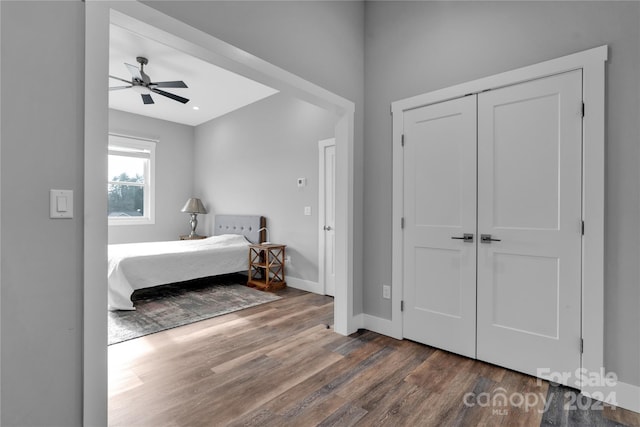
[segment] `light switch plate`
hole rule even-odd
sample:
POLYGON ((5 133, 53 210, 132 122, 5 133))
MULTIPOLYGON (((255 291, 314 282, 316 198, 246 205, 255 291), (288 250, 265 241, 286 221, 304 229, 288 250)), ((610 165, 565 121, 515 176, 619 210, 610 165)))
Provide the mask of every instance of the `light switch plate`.
POLYGON ((391 297, 391 287, 388 285, 383 285, 383 298, 386 299, 390 299, 391 297))
POLYGON ((311 208, 310 206, 306 206, 305 208, 304 206, 304 215, 308 216, 311 215, 311 208))
POLYGON ((50 189, 50 218, 54 219, 69 218, 73 218, 73 190, 62 190, 50 189))

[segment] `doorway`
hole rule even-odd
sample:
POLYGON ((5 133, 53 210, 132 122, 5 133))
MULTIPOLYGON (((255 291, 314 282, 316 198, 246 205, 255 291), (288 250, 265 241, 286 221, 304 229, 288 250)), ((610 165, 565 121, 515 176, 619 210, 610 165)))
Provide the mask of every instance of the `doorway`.
POLYGON ((104 196, 104 177, 107 173, 105 158, 108 130, 108 105, 106 85, 108 69, 109 27, 110 22, 126 28, 134 28, 136 32, 218 65, 336 113, 335 135, 337 156, 336 169, 336 278, 337 282, 334 306, 334 331, 346 335, 357 330, 358 325, 353 313, 353 185, 354 103, 203 32, 196 31, 191 27, 138 2, 87 2, 85 10, 86 21, 85 48, 86 73, 85 84, 85 124, 84 249, 84 348, 83 385, 84 425, 101 425, 105 423, 107 411, 106 333, 107 325, 104 310, 107 304, 106 283, 106 251, 107 233, 106 202, 104 196))
POLYGON ((318 209, 319 213, 319 261, 318 265, 319 273, 319 282, 324 290, 324 294, 331 296, 335 296, 335 192, 336 188, 335 183, 335 175, 336 155, 335 138, 330 138, 319 142, 319 201, 318 209))
MULTIPOLYGON (((404 288, 406 281, 404 265, 405 238, 406 234, 403 226, 405 221, 404 158, 403 138, 405 114, 416 109, 463 98, 467 95, 479 96, 486 91, 497 93, 499 89, 578 70, 582 72, 582 85, 580 92, 585 103, 581 129, 582 169, 581 207, 584 224, 580 262, 581 333, 583 341, 573 347, 582 350, 580 358, 583 371, 597 373, 604 367, 603 313, 604 231, 604 133, 605 101, 605 63, 607 59, 607 46, 602 46, 547 61, 405 99, 392 103, 393 126, 393 197, 392 282, 392 335, 397 338, 404 338, 404 288)), ((597 399, 603 398, 598 388, 580 378, 572 377, 572 386, 597 399)), ((464 233, 474 233, 474 241, 479 238, 476 233, 490 234, 489 239, 503 239, 493 231, 481 232, 478 221, 477 230, 448 235, 451 241, 465 246, 464 233), (462 238, 453 241, 452 236, 462 238)), ((490 252, 503 242, 489 241, 485 243, 477 243, 477 249, 490 252)), ((582 116, 582 108, 577 108, 573 113, 582 116)), ((541 372, 539 377, 547 379, 552 377, 541 372)), ((578 223, 575 228, 580 229, 582 224, 578 223)), ((463 230, 451 229, 457 233, 463 230)))

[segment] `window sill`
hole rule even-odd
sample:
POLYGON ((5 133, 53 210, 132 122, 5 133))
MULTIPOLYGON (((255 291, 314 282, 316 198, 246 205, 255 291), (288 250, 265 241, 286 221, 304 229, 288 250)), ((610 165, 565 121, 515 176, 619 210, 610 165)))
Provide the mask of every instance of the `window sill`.
POLYGON ((142 225, 155 225, 155 220, 148 218, 132 219, 126 218, 128 219, 108 219, 108 226, 121 226, 142 225))

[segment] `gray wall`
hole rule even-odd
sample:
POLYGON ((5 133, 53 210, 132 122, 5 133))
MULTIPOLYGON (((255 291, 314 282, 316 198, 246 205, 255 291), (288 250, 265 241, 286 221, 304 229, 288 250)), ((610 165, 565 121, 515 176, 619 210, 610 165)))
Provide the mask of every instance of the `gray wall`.
POLYGON ((126 135, 160 140, 156 145, 155 185, 155 224, 135 225, 121 225, 109 226, 109 243, 121 243, 176 240, 180 234, 189 234, 189 215, 180 211, 186 201, 193 194, 194 130, 193 126, 183 125, 116 110, 109 110, 109 126, 110 132, 126 135))
POLYGON ((367 261, 364 271, 364 312, 389 319, 392 310, 389 301, 382 299, 381 285, 391 281, 391 130, 390 103, 404 98, 606 44, 610 45, 610 58, 607 64, 606 202, 605 366, 618 374, 620 381, 640 385, 640 343, 637 331, 640 320, 639 268, 640 246, 639 142, 640 137, 638 83, 640 72, 640 2, 370 2, 366 4, 365 77, 365 176, 364 257, 367 261))
MULTIPOLYGON (((386 317, 390 315, 388 304, 380 299, 379 283, 390 279, 391 163, 389 103, 398 99, 607 43, 612 47, 608 65, 607 182, 606 362, 625 382, 640 384, 638 369, 638 290, 640 243, 638 177, 638 84, 638 3, 545 2, 523 3, 367 3, 366 13, 362 2, 236 2, 153 2, 152 6, 356 102, 356 227, 365 221, 366 237, 356 228, 355 314, 362 310, 362 241, 366 243, 366 313, 386 317), (367 89, 367 148, 363 156, 364 75, 367 89), (367 162, 365 197, 367 214, 363 216, 363 159, 367 162), (367 52, 367 72, 365 76, 363 52, 367 52), (366 14, 367 44, 363 49, 366 14)), ((2 425, 67 426, 82 425, 82 320, 83 156, 84 5, 79 1, 41 2, 1 2, 1 24, 1 195, 1 301, 2 425), (57 187, 75 190, 75 218, 69 221, 48 219, 48 189, 57 187)))
POLYGON ((355 106, 355 130, 354 153, 355 157, 354 232, 354 314, 362 313, 362 287, 363 245, 362 226, 363 204, 363 117, 364 94, 363 90, 364 60, 364 2, 355 1, 144 1, 150 6, 263 59, 354 102, 355 106))
POLYGON ((1 81, 1 174, 2 214, 1 264, 2 276, 1 298, 2 426, 80 426, 82 418, 83 173, 84 61, 84 8, 81 2, 3 2, 0 27, 2 60, 1 81), (49 192, 50 188, 74 190, 74 219, 49 220, 49 192))
POLYGON ((195 134, 195 191, 209 207, 211 215, 202 216, 204 229, 210 235, 213 231, 213 219, 215 214, 258 214, 266 217, 270 241, 286 244, 291 261, 287 266, 286 276, 318 282, 318 140, 333 137, 336 116, 314 106, 280 93, 197 127, 195 134), (308 186, 298 189, 296 180, 300 177, 306 177, 308 186), (304 206, 312 206, 312 216, 303 215, 304 206))

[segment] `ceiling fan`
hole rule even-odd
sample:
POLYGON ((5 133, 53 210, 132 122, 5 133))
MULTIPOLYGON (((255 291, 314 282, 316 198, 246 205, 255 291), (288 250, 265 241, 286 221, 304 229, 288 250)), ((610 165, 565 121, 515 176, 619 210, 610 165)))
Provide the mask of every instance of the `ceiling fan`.
POLYGON ((130 88, 139 93, 140 93, 144 104, 155 104, 151 96, 151 92, 161 95, 185 104, 189 101, 189 99, 164 91, 157 88, 187 88, 188 86, 182 81, 151 82, 150 78, 144 71, 144 65, 148 64, 148 59, 144 57, 137 57, 136 59, 140 66, 139 70, 135 65, 125 64, 132 76, 132 80, 130 81, 114 76, 109 76, 110 78, 122 81, 129 84, 128 86, 118 86, 109 88, 110 91, 130 88))

